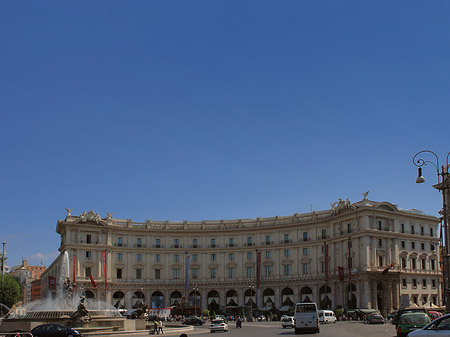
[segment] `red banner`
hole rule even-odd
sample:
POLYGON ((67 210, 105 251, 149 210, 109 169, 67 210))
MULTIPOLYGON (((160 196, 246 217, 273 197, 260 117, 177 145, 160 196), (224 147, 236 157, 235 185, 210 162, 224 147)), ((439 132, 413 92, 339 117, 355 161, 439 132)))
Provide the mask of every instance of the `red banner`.
POLYGON ((103 265, 104 269, 105 284, 105 288, 106 290, 108 289, 107 286, 107 276, 106 259, 106 252, 102 252, 103 265))
POLYGON ((393 263, 390 265, 382 271, 381 270, 381 275, 384 276, 388 273, 389 269, 393 267, 395 264, 396 263, 393 263))
POLYGON ((328 284, 329 276, 329 271, 328 256, 329 252, 328 251, 328 244, 326 244, 325 247, 325 283, 328 284))
POLYGON ((338 266, 339 281, 344 281, 344 268, 340 266, 338 266))
POLYGON ((95 281, 91 273, 90 275, 90 280, 93 287, 96 288, 97 286, 95 281))
POLYGON ((54 276, 50 276, 49 274, 48 278, 49 288, 51 290, 55 290, 56 288, 56 277, 54 276))
POLYGON ((256 264, 257 272, 257 279, 256 286, 258 290, 260 287, 260 279, 261 273, 260 269, 261 259, 261 252, 257 252, 257 266, 256 264))

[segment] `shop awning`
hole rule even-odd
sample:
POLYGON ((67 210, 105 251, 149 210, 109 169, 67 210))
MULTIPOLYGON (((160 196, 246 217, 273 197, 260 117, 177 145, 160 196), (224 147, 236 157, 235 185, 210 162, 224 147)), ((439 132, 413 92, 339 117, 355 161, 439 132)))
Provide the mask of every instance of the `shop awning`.
POLYGON ((284 306, 280 307, 279 311, 290 311, 291 310, 291 306, 284 306))

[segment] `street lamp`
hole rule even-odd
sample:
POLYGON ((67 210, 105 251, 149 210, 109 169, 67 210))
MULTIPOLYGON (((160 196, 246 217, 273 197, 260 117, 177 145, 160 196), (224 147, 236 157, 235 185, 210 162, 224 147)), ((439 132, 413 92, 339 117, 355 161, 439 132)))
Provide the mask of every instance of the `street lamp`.
POLYGON ((195 283, 193 287, 194 295, 194 314, 197 318, 197 310, 196 303, 197 297, 197 293, 199 289, 199 288, 195 283))
POLYGON ((449 255, 450 235, 448 225, 449 227, 449 221, 448 216, 450 213, 449 209, 450 191, 450 178, 448 170, 449 168, 449 160, 450 152, 447 153, 445 165, 441 166, 439 164, 439 158, 433 151, 427 150, 423 150, 414 155, 413 159, 413 163, 418 169, 418 176, 415 183, 422 183, 426 181, 422 174, 422 166, 429 164, 433 165, 435 167, 437 176, 437 184, 433 185, 433 187, 442 192, 443 208, 439 213, 443 216, 443 226, 444 232, 442 240, 444 253, 443 254, 443 267, 444 295, 444 299, 446 307, 446 312, 450 313, 450 272, 449 255), (431 161, 422 159, 422 154, 428 154, 433 155, 435 160, 431 161))
POLYGON ((255 287, 256 286, 252 283, 254 282, 250 282, 248 288, 249 286, 250 292, 250 301, 249 299, 250 305, 250 315, 252 321, 253 319, 252 311, 253 307, 253 295, 255 287))

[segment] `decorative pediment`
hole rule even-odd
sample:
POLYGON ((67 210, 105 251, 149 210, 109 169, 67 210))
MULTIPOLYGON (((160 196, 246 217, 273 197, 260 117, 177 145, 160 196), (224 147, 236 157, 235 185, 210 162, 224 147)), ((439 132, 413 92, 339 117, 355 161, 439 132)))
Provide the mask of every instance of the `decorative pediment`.
POLYGON ((335 215, 345 210, 353 210, 357 208, 353 205, 351 203, 348 198, 345 201, 339 198, 338 201, 335 202, 331 204, 332 214, 333 215, 335 215))
POLYGON ((234 262, 230 262, 226 264, 226 268, 236 268, 237 266, 238 265, 234 262))
POLYGON ((67 221, 83 224, 107 225, 107 220, 111 220, 112 218, 112 213, 106 213, 108 214, 107 218, 103 219, 101 217, 98 212, 96 214, 92 209, 88 212, 84 211, 83 213, 78 216, 74 216, 70 214, 73 209, 66 209, 67 213, 66 220, 67 221))
POLYGON ((263 262, 263 266, 273 266, 274 264, 274 262, 270 260, 267 260, 263 262))
POLYGON ((163 269, 163 265, 159 264, 155 264, 151 267, 154 269, 163 269))
POLYGON ((182 269, 182 266, 179 264, 174 264, 170 267, 173 269, 182 269))
POLYGON ((281 264, 284 265, 290 265, 294 262, 293 261, 292 259, 285 259, 281 261, 281 264))
POLYGON ((250 261, 249 261, 245 263, 244 266, 246 268, 251 268, 255 266, 255 263, 250 261))
POLYGON ((311 263, 312 259, 309 257, 305 257, 303 258, 299 261, 303 264, 311 263))
POLYGON ((208 265, 208 268, 211 269, 217 269, 218 268, 218 264, 216 263, 212 263, 208 265))

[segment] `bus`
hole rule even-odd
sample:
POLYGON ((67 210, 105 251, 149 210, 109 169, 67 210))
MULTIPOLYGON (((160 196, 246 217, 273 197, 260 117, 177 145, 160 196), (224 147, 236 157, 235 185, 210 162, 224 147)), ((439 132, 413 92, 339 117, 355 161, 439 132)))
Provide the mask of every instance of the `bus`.
POLYGON ((295 307, 295 334, 299 334, 303 331, 308 332, 320 333, 319 326, 319 320, 317 307, 316 303, 310 303, 297 303, 295 307))

